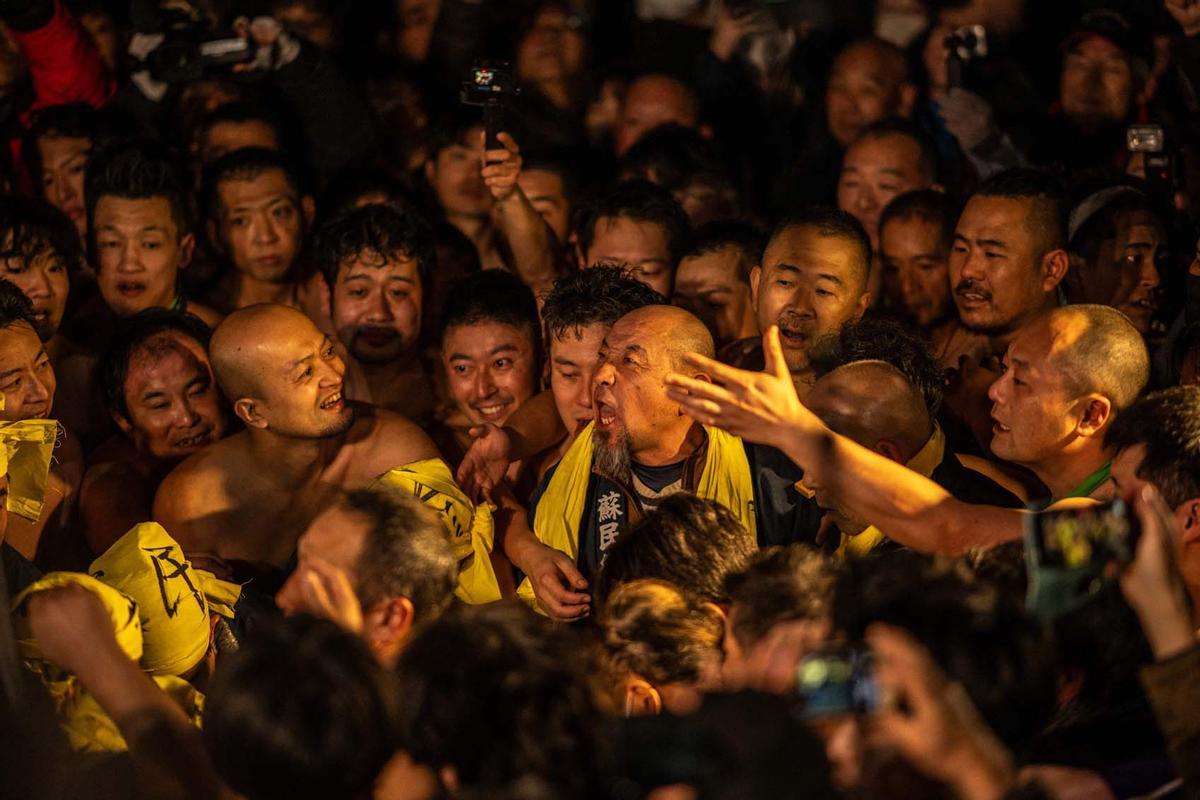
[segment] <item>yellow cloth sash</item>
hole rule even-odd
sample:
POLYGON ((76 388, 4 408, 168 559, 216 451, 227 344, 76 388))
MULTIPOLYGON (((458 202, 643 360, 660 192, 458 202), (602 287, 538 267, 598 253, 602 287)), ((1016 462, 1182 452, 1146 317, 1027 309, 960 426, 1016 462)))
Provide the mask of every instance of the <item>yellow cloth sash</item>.
POLYGON ((184 675, 201 661, 209 649, 211 634, 211 612, 231 619, 234 615, 233 608, 240 596, 241 588, 235 584, 220 580, 207 571, 194 569, 175 540, 157 522, 137 524, 90 565, 88 571, 91 576, 127 595, 137 603, 144 642, 141 667, 153 675, 184 675))
MULTIPOLYGON (((19 653, 27 668, 39 676, 50 694, 71 747, 76 750, 105 752, 124 751, 127 746, 116 725, 76 677, 45 659, 30 628, 26 603, 33 594, 75 583, 95 593, 109 613, 118 645, 131 660, 138 661, 143 657, 142 627, 137 604, 118 590, 84 573, 57 572, 48 574, 21 592, 12 603, 12 620, 19 653)), ((182 679, 172 676, 151 676, 152 680, 181 707, 193 723, 199 726, 203 707, 203 695, 182 679)))
MULTIPOLYGON (((577 562, 580 531, 589 482, 592 474, 594 423, 589 423, 561 459, 537 506, 533 522, 534 532, 539 541, 566 554, 577 562)), ((756 525, 753 482, 747 457, 740 439, 718 428, 703 426, 708 439, 704 465, 696 487, 696 496, 716 501, 730 510, 752 535, 756 536, 756 525)), ((519 597, 540 612, 529 579, 525 578, 517 590, 519 597)))
MULTIPOLYGON (((928 479, 944 458, 945 450, 945 437, 940 427, 935 425, 934 432, 923 448, 906 464, 908 468, 928 479)), ((843 534, 839 547, 835 554, 838 558, 857 558, 865 556, 884 541, 887 537, 875 526, 870 526, 854 536, 843 534)))
POLYGON ((482 604, 502 599, 490 555, 494 544, 494 525, 491 507, 485 504, 475 505, 457 486, 447 464, 440 459, 427 459, 396 468, 380 476, 372 485, 387 485, 411 494, 438 513, 449 537, 459 564, 459 575, 456 596, 465 603, 482 604))

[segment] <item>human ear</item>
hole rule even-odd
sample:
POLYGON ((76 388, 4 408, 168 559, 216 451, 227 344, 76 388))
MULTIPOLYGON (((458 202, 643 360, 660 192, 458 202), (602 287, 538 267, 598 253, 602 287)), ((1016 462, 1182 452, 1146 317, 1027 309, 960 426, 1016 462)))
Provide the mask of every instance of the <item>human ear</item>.
POLYGON ((643 716, 654 716, 660 714, 662 710, 661 695, 650 683, 639 677, 632 676, 625 682, 624 693, 624 712, 626 717, 643 716))

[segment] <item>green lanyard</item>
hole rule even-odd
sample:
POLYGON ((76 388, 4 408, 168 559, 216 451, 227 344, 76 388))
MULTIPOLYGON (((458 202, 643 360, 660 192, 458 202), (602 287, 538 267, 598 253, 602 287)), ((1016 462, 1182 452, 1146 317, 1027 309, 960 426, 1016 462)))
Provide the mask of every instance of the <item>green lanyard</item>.
POLYGON ((1066 495, 1066 498, 1073 498, 1088 497, 1100 486, 1110 478, 1111 466, 1111 461, 1105 464, 1099 469, 1086 478, 1079 486, 1066 495))
POLYGON ((175 312, 186 312, 187 302, 181 294, 176 294, 168 310, 175 312))

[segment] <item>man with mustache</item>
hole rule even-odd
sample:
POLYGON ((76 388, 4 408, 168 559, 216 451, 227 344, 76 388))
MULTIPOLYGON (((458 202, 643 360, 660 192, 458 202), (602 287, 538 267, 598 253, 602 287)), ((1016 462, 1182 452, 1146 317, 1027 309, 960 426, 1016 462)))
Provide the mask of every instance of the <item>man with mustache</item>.
MULTIPOLYGON (((613 324, 604 337, 592 383, 593 422, 581 431, 556 466, 549 470, 531 499, 531 526, 538 540, 574 560, 580 578, 573 587, 577 592, 597 573, 614 541, 666 497, 679 492, 689 492, 724 505, 760 541, 774 541, 800 524, 796 516, 801 500, 793 485, 800 475, 769 448, 750 446, 718 429, 698 424, 683 414, 679 402, 668 397, 664 380, 669 373, 683 369, 683 356, 691 350, 713 354, 712 336, 700 320, 677 306, 649 305, 627 313, 613 324)), ((589 597, 581 594, 568 599, 554 616, 576 619, 589 613, 589 597)), ((544 589, 525 581, 517 592, 531 603, 544 589)), ((688 370, 693 379, 707 382, 708 376, 703 370, 688 370)))
MULTIPOLYGON (((871 260, 870 240, 858 220, 846 212, 828 207, 812 206, 787 216, 777 225, 768 242, 760 263, 750 271, 750 284, 757 321, 761 331, 778 324, 785 357, 798 392, 803 397, 816 378, 807 356, 812 343, 823 335, 836 331, 844 323, 860 319, 872 301, 867 287, 871 260)), ((754 371, 763 367, 764 361, 760 339, 754 337, 741 340, 723 349, 720 361, 754 371)))
POLYGON ((987 337, 987 345, 974 354, 960 358, 957 373, 947 394, 947 406, 969 425, 981 447, 986 448, 991 439, 991 422, 988 416, 987 387, 997 379, 999 362, 1009 345, 1022 330, 1057 304, 1056 289, 1067 274, 1066 234, 1060 186, 1055 178, 1034 169, 1004 170, 983 183, 967 203, 957 223, 949 260, 949 276, 960 321, 968 330, 987 337))
POLYGON ((226 423, 223 402, 214 380, 207 350, 212 330, 195 316, 163 309, 148 309, 122 323, 100 365, 105 405, 121 433, 100 446, 91 455, 81 488, 80 509, 84 534, 92 553, 98 557, 133 526, 150 518, 155 492, 166 474, 184 459, 223 437, 226 423))
POLYGON ((350 209, 325 223, 314 235, 312 253, 324 279, 325 311, 345 352, 347 398, 394 410, 423 425, 433 414, 433 390, 430 375, 419 348, 426 282, 435 264, 434 239, 431 229, 415 214, 403 214, 389 206, 379 204, 350 209))
POLYGON ((297 540, 312 520, 344 491, 364 487, 393 468, 423 459, 438 459, 438 452, 427 436, 409 420, 387 411, 348 402, 344 395, 345 367, 330 336, 322 333, 302 312, 281 305, 257 305, 233 312, 214 332, 209 352, 217 381, 246 429, 197 452, 174 469, 161 484, 154 502, 154 516, 193 558, 200 556, 232 575, 231 566, 267 575, 282 569, 295 554, 297 540))

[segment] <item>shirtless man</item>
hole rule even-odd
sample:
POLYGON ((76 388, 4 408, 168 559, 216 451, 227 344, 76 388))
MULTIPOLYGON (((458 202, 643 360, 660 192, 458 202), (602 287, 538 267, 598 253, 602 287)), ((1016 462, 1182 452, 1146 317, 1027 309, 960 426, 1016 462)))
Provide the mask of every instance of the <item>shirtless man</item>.
POLYGON ((121 433, 100 445, 90 456, 80 495, 80 511, 84 536, 94 555, 99 556, 136 523, 150 520, 154 496, 163 478, 182 460, 220 439, 226 430, 226 419, 222 399, 211 370, 207 348, 212 331, 194 316, 162 309, 149 309, 124 322, 115 335, 115 342, 100 362, 105 406, 121 433))
MULTIPOLYGON (((0 279, 0 395, 4 396, 0 419, 5 422, 51 418, 57 385, 54 369, 36 330, 37 325, 32 303, 15 285, 0 279)), ((79 566, 69 540, 64 534, 69 530, 83 469, 82 452, 76 439, 65 435, 56 450, 44 495, 44 505, 38 518, 33 520, 15 514, 10 516, 5 540, 24 557, 48 568, 67 568, 79 566)))
POLYGON ((322 332, 301 312, 281 305, 261 305, 235 311, 215 330, 209 351, 217 380, 245 429, 188 458, 164 479, 155 499, 154 515, 190 555, 221 563, 237 562, 251 569, 273 571, 284 567, 293 556, 299 536, 316 516, 337 497, 337 492, 362 488, 389 469, 439 455, 429 438, 409 420, 387 411, 347 403, 343 395, 345 367, 330 337, 322 332))

